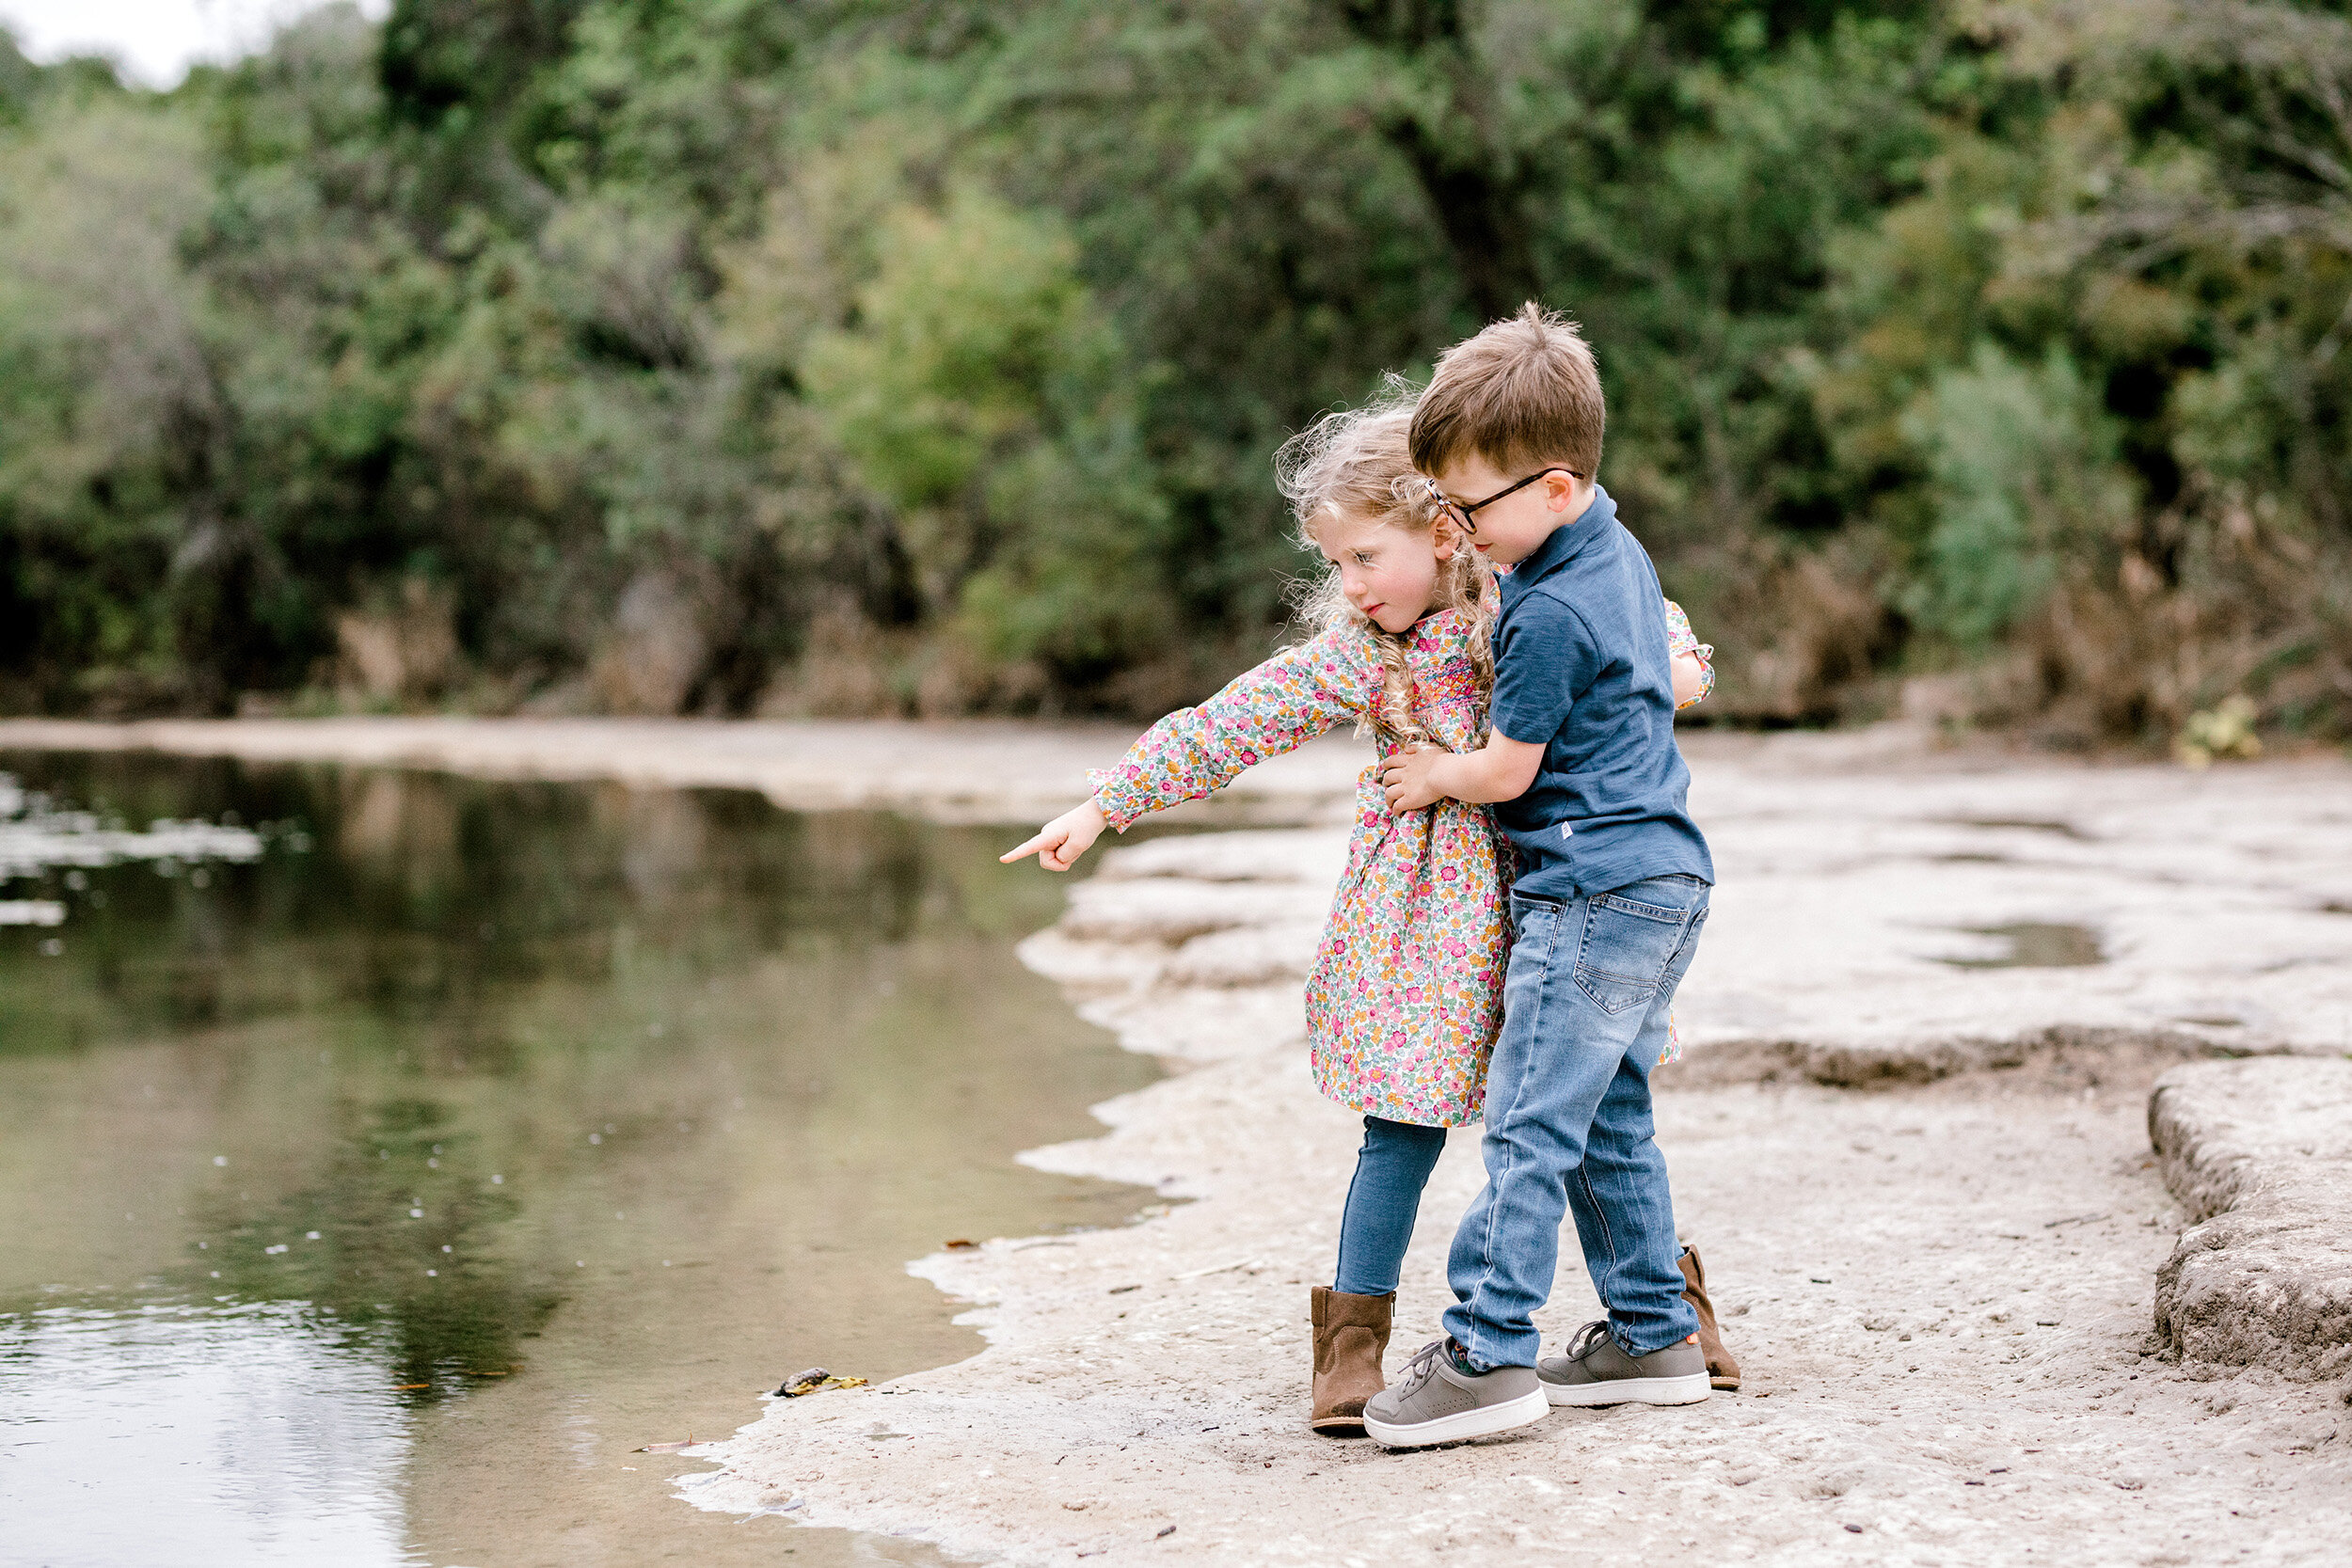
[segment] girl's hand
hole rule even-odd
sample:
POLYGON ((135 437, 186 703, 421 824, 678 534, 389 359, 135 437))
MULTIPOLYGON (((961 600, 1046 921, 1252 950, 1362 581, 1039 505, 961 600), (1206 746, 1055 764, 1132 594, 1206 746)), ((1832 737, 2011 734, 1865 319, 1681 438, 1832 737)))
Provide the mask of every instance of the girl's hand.
POLYGON ((1683 652, 1673 656, 1671 661, 1673 693, 1677 710, 1696 704, 1708 694, 1708 686, 1706 669, 1696 652, 1683 652))
POLYGON ((1431 780, 1431 769, 1449 753, 1439 747, 1422 746, 1391 755, 1382 766, 1380 776, 1390 811, 1400 815, 1429 806, 1445 795, 1431 780))
POLYGON ((1000 863, 1009 863, 1035 853, 1041 867, 1056 872, 1066 872, 1104 832, 1107 824, 1099 805, 1092 799, 1046 824, 1037 835, 1000 857, 1000 863))

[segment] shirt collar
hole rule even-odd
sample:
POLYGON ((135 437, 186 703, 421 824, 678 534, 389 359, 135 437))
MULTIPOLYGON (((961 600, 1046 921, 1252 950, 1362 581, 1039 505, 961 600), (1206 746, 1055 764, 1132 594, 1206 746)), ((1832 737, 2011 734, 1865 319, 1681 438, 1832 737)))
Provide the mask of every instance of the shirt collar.
POLYGON ((1594 499, 1576 519, 1554 530, 1536 549, 1498 578, 1504 607, 1508 608, 1534 585, 1567 565, 1616 517, 1615 504, 1605 489, 1596 484, 1594 499))

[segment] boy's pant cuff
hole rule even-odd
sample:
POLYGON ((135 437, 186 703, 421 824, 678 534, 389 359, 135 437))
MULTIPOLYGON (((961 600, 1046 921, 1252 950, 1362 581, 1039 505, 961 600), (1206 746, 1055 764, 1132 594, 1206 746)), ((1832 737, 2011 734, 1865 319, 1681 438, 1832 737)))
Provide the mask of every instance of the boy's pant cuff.
POLYGON ((1619 1349, 1629 1355, 1636 1357, 1650 1354, 1682 1342, 1700 1330, 1695 1312, 1689 1312, 1689 1324, 1645 1349, 1637 1348, 1638 1341, 1630 1338, 1613 1317, 1610 1323, 1610 1333, 1619 1349))

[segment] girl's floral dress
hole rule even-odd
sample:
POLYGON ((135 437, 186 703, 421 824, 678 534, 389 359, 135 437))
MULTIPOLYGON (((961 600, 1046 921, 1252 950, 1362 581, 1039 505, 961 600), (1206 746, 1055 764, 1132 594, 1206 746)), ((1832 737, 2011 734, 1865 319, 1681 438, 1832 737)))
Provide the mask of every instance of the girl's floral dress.
MULTIPOLYGON (((1307 1016, 1314 1079, 1324 1095, 1364 1113, 1401 1122, 1453 1127, 1480 1119, 1487 1061, 1502 1021, 1502 981, 1510 945, 1504 901, 1510 850, 1484 807, 1447 799, 1404 816, 1389 812, 1376 760, 1359 777, 1346 865, 1307 988, 1307 1016)), ((1250 766, 1371 713, 1382 691, 1382 662, 1370 632, 1341 626, 1276 655, 1200 705, 1167 715, 1138 740, 1119 766, 1089 776, 1108 824, 1121 831, 1149 812, 1206 796, 1250 766)), ((1427 616, 1406 636, 1412 717, 1433 740, 1458 753, 1483 744, 1483 704, 1469 653, 1468 618, 1451 610, 1427 616)), ((1705 655, 1679 607, 1667 603, 1672 652, 1705 655)), ((1382 731, 1381 761, 1401 745, 1382 731)))

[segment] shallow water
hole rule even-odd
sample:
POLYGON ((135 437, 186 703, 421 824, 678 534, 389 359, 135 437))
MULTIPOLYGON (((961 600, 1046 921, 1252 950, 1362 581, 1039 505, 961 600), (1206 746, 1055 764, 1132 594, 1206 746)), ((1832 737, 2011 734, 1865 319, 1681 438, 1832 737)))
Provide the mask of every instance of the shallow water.
POLYGON ((1002 832, 933 828, 879 815, 792 816, 746 794, 486 784, 431 775, 154 759, 0 754, 25 786, 139 827, 157 817, 260 828, 258 856, 52 866, 0 883, 28 920, 0 928, 0 1506, 12 1562, 67 1564, 828 1562, 921 1555, 902 1544, 698 1513, 671 1498, 674 1477, 704 1467, 644 1444, 722 1436, 759 1416, 762 1391, 812 1363, 875 1379, 970 1354, 978 1341, 903 1263, 950 1240, 1124 1222, 1149 1196, 1017 1167, 1012 1151, 1094 1130, 1085 1106, 1149 1081, 1151 1066, 1118 1052, 1012 958, 1011 944, 1058 912, 1058 883, 993 861, 1002 832))
POLYGON ((2107 961, 2098 933, 2090 927, 2074 924, 2026 922, 1996 926, 1960 927, 1968 934, 1992 939, 2007 943, 2007 950, 1991 957, 1949 958, 1941 960, 1954 967, 1968 969, 2074 967, 2095 966, 2107 961))

